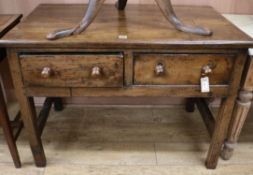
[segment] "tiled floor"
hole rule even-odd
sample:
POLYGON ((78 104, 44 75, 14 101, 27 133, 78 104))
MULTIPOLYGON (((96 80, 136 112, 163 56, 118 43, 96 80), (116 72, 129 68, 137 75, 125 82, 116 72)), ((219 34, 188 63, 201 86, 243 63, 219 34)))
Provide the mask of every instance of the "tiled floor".
MULTIPOLYGON (((220 160, 217 170, 208 170, 204 167, 204 163, 209 140, 208 135, 200 116, 198 112, 190 114, 185 112, 183 108, 139 108, 135 107, 131 108, 86 108, 70 107, 59 113, 52 112, 43 135, 43 140, 48 163, 47 168, 35 168, 32 160, 32 156, 27 143, 27 138, 23 132, 18 142, 18 146, 23 166, 22 168, 17 170, 14 167, 2 134, 0 138, 0 175, 89 175, 177 175, 253 175, 253 109, 247 120, 241 136, 239 144, 232 159, 227 162, 220 160)), ((253 16, 224 15, 229 19, 240 25, 242 29, 246 31, 253 36, 253 16)))
POLYGON ((94 175, 130 175, 134 174, 139 175, 147 174, 156 175, 173 175, 177 174, 182 175, 194 174, 207 175, 239 175, 237 174, 248 175, 253 174, 253 113, 249 117, 246 125, 241 136, 240 143, 233 158, 227 162, 221 160, 217 170, 209 170, 205 169, 204 164, 206 153, 208 147, 209 137, 200 116, 198 112, 190 114, 184 111, 183 107, 169 108, 144 108, 139 107, 127 108, 93 108, 70 107, 59 113, 52 111, 43 135, 43 140, 48 163, 47 168, 35 168, 33 164, 31 153, 27 144, 27 139, 24 132, 18 142, 19 151, 22 159, 23 167, 17 170, 14 167, 3 137, 0 138, 0 175, 73 175, 94 175))

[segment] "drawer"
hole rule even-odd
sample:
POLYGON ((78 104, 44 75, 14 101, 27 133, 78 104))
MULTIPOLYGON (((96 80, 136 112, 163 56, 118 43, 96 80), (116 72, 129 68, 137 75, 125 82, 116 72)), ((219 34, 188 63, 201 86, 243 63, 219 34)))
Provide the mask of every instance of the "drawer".
POLYGON ((235 58, 235 55, 215 54, 134 54, 134 84, 137 85, 199 85, 201 76, 203 70, 208 67, 211 69, 211 73, 208 74, 210 81, 210 85, 227 85, 230 80, 230 76, 235 58))
POLYGON ((27 86, 35 86, 58 87, 123 87, 123 58, 122 54, 80 54, 76 55, 74 54, 40 55, 24 54, 20 56, 20 61, 24 85, 27 86))

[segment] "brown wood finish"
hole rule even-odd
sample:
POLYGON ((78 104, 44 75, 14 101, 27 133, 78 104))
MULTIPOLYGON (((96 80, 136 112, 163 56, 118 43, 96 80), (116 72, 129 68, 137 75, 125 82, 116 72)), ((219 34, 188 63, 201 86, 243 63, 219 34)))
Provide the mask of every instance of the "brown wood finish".
MULTIPOLYGON (((15 99, 14 95, 12 94, 13 92, 13 86, 11 78, 7 60, 3 59, 6 57, 6 53, 5 49, 0 47, 0 62, 1 60, 0 71, 1 76, 0 78, 3 83, 3 87, 5 91, 4 94, 5 96, 6 94, 7 102, 12 96, 12 99, 15 99), (9 90, 10 89, 12 90, 9 90)), ((1 14, 0 17, 0 38, 3 36, 17 24, 19 23, 21 18, 22 18, 22 15, 17 15, 19 14, 14 15, 10 15, 6 14, 7 15, 1 14)))
POLYGON ((44 97, 46 96, 51 97, 55 97, 55 94, 57 94, 57 97, 71 97, 71 89, 69 88, 51 88, 37 87, 34 87, 30 88, 26 88, 25 91, 25 95, 28 96, 35 96, 44 97))
POLYGON ((223 98, 219 112, 216 118, 215 126, 214 128, 212 137, 208 153, 206 161, 206 166, 211 169, 212 169, 216 168, 218 161, 219 156, 226 136, 229 125, 230 120, 231 121, 233 109, 238 90, 239 90, 239 85, 241 80, 243 68, 246 61, 247 55, 247 51, 240 54, 239 54, 234 65, 235 67, 236 64, 236 69, 234 66, 234 69, 231 76, 233 77, 231 81, 229 93, 228 97, 224 98, 223 98))
POLYGON ((194 112, 195 110, 195 104, 196 102, 194 98, 187 98, 185 102, 185 110, 190 113, 194 112))
POLYGON ((203 54, 136 54, 134 57, 134 84, 139 85, 199 85, 201 76, 202 69, 206 66, 210 66, 212 72, 209 77, 211 85, 228 85, 230 78, 230 72, 231 72, 235 56, 231 55, 219 55, 211 54, 207 55, 203 54), (161 75, 156 73, 156 68, 159 64, 163 67, 164 71, 161 75), (191 69, 191 72, 186 70, 191 69))
POLYGON ((34 86, 57 87, 123 87, 123 56, 120 54, 112 54, 108 53, 108 55, 104 54, 94 53, 83 53, 85 54, 55 55, 21 55, 20 58, 22 72, 24 84, 26 86, 34 86), (48 76, 46 77, 42 75, 43 71, 45 68, 49 69, 48 76))
POLYGON ((20 20, 22 17, 22 15, 1 15, 0 18, 0 38, 2 37, 10 30, 16 25, 20 22, 20 20))
MULTIPOLYGON (((8 146, 13 160, 14 164, 16 168, 20 168, 21 164, 16 144, 16 140, 23 126, 22 124, 23 123, 18 120, 19 115, 17 115, 15 123, 15 125, 17 124, 17 131, 16 135, 13 131, 13 127, 8 114, 7 107, 5 103, 2 87, 0 83, 0 125, 3 129, 3 132, 8 146)), ((0 15, 0 38, 3 36, 16 25, 18 24, 22 16, 23 15, 0 15)), ((0 63, 5 57, 5 50, 1 48, 0 49, 0 63)), ((5 72, 0 71, 1 75, 5 72)))
POLYGON ((63 110, 64 109, 63 102, 62 98, 56 97, 58 98, 54 98, 53 100, 54 104, 54 110, 59 112, 63 110))
POLYGON ((236 102, 235 107, 233 113, 232 119, 225 143, 222 151, 221 156, 224 160, 228 160, 232 157, 235 147, 237 143, 242 129, 251 106, 251 100, 253 99, 253 95, 252 92, 242 91, 240 91, 240 93, 236 102))
POLYGON ((253 73, 253 49, 250 49, 249 54, 249 55, 246 67, 244 72, 243 87, 242 85, 243 90, 248 91, 253 91, 253 75, 252 77, 253 73))
POLYGON ((17 95, 22 109, 23 119, 28 132, 30 142, 36 165, 45 166, 46 161, 35 114, 32 97, 39 96, 53 97, 57 96, 70 97, 172 97, 208 98, 222 97, 223 101, 220 111, 217 117, 206 163, 207 168, 215 168, 217 164, 219 155, 227 132, 232 111, 239 86, 248 48, 253 46, 252 40, 211 8, 207 7, 175 7, 180 19, 191 25, 206 26, 214 31, 213 35, 209 37, 195 35, 178 31, 171 25, 167 23, 167 19, 162 15, 158 7, 151 5, 131 5, 123 11, 117 12, 114 5, 104 5, 94 21, 83 34, 55 41, 48 41, 44 36, 51 31, 61 28, 69 28, 78 22, 85 6, 79 5, 41 5, 16 28, 0 41, 0 45, 7 47, 12 74, 17 95), (208 74, 211 84, 209 93, 201 93, 200 88, 200 77, 202 73, 202 68, 207 65, 213 68, 213 74, 208 74), (113 73, 105 78, 112 77, 113 81, 106 79, 99 86, 97 79, 103 71, 100 64, 107 68, 113 73), (108 56, 104 57, 104 53, 122 53, 122 58, 108 56), (48 80, 56 69, 61 75, 52 80, 48 80), (75 82, 65 81, 76 77, 80 78, 75 82), (157 61, 163 61, 166 65, 157 65, 157 61), (166 76, 157 81, 155 76, 166 76), (114 62, 118 62, 120 68, 115 68, 114 62), (88 70, 82 69, 83 65, 88 65, 88 70), (97 53, 103 53, 102 57, 98 57, 97 53), (46 57, 46 55, 53 55, 53 57, 46 57), (81 76, 84 81, 79 81, 81 76), (42 80, 41 76, 47 78, 42 80), (67 19, 62 22, 62 18, 67 19), (213 63, 218 64, 213 67, 213 63), (85 82, 90 82, 88 86, 85 82), (94 79, 89 76, 93 75, 94 79))
POLYGON ((55 99, 53 98, 46 98, 44 103, 43 106, 43 107, 38 116, 37 122, 38 128, 38 132, 40 137, 41 136, 43 132, 45 126, 48 118, 49 116, 50 111, 53 103, 55 99))
MULTIPOLYGON (((86 30, 88 26, 92 23, 104 2, 106 0, 90 0, 84 17, 77 27, 70 29, 59 30, 54 32, 47 35, 47 39, 52 40, 54 40, 73 35, 76 35, 81 33, 86 30)), ((165 18, 178 30, 183 32, 196 34, 198 35, 209 36, 213 34, 210 30, 200 27, 194 27, 185 25, 176 15, 173 8, 170 0, 155 0, 157 4, 162 12, 165 18)), ((120 10, 124 10, 125 7, 127 2, 126 0, 118 0, 118 4, 116 4, 116 7, 120 10)))
POLYGON ((77 97, 161 97, 159 96, 168 97, 224 97, 228 95, 228 86, 222 87, 218 87, 214 88, 211 87, 211 93, 201 93, 199 86, 156 86, 126 86, 123 88, 54 88, 30 87, 25 89, 25 94, 28 96, 38 96, 42 97, 46 96, 51 97, 55 97, 55 93, 59 97, 72 97, 70 96, 77 97))
POLYGON ((242 87, 238 95, 234 109, 232 118, 230 126, 228 132, 226 141, 223 148, 221 156, 224 160, 228 160, 232 157, 235 147, 237 143, 242 129, 252 103, 253 95, 252 90, 253 92, 253 55, 249 55, 247 63, 244 72, 244 78, 242 82, 242 87))
POLYGON ((35 162, 38 167, 44 167, 46 164, 46 160, 44 151, 38 129, 37 124, 37 120, 35 108, 33 99, 34 98, 25 96, 24 90, 23 87, 20 67, 18 59, 15 51, 8 50, 8 59, 11 66, 10 67, 14 84, 14 86, 21 110, 22 115, 22 119, 24 123, 25 129, 29 137, 30 146, 32 151, 35 162))
POLYGON ((10 47, 41 49, 43 48, 66 49, 72 48, 77 49, 85 48, 86 49, 110 49, 114 51, 124 49, 143 49, 150 48, 150 51, 163 49, 167 51, 170 50, 177 50, 182 49, 181 53, 185 50, 204 52, 220 52, 214 49, 226 49, 230 52, 236 51, 231 49, 250 47, 252 43, 251 39, 214 10, 208 7, 200 7, 178 6, 174 7, 179 17, 184 21, 190 25, 203 25, 211 29, 215 32, 212 36, 206 37, 179 32, 170 25, 155 5, 131 5, 123 12, 118 13, 113 5, 103 5, 96 19, 83 34, 57 41, 48 41, 44 36, 51 31, 60 28, 68 28, 75 25, 79 20, 83 13, 83 9, 88 6, 82 5, 51 5, 43 4, 38 8, 20 24, 18 28, 15 28, 0 41, 0 45, 10 47), (123 39, 119 39, 119 35, 128 35, 127 40, 123 39), (66 19, 65 23, 60 19, 66 19), (50 15, 50 21, 47 19, 50 15), (111 20, 106 16, 109 15, 111 20), (221 30, 225 28, 227 30, 221 30))
POLYGON ((14 134, 13 136, 13 131, 11 126, 10 121, 8 114, 7 108, 5 103, 1 87, 0 89, 0 125, 3 129, 4 134, 6 139, 6 141, 10 150, 11 155, 13 159, 15 167, 18 168, 22 167, 21 166, 21 164, 17 148, 15 141, 14 134))
POLYGON ((198 98, 200 99, 195 99, 195 102, 198 108, 204 122, 206 126, 210 136, 212 137, 214 129, 215 123, 215 119, 212 113, 209 108, 207 103, 205 99, 202 99, 198 98))

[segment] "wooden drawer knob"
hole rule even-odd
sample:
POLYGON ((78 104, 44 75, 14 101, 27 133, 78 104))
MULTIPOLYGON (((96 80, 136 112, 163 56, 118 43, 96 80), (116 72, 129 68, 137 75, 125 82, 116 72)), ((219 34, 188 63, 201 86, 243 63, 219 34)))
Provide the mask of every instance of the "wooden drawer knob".
POLYGON ((204 66, 202 69, 202 73, 207 74, 213 73, 212 72, 212 70, 210 66, 208 65, 204 66))
POLYGON ((102 69, 100 67, 96 66, 92 68, 91 75, 93 77, 98 77, 102 75, 102 69))
POLYGON ((213 73, 214 68, 215 70, 216 64, 212 63, 209 64, 208 64, 204 66, 203 65, 201 72, 202 76, 207 76, 211 74, 212 73, 213 73))
POLYGON ((50 67, 45 67, 42 69, 41 76, 44 78, 48 78, 52 75, 52 71, 50 67))
POLYGON ((162 63, 158 63, 155 67, 155 72, 157 76, 159 76, 164 75, 165 71, 165 68, 163 64, 162 63))

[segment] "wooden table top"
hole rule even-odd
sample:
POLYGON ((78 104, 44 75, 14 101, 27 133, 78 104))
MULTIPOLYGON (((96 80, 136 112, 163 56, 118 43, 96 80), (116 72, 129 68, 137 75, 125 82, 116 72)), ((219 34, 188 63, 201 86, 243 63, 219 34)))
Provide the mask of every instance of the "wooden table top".
POLYGON ((104 5, 94 21, 85 32, 80 35, 66 38, 54 41, 49 41, 45 38, 47 34, 58 29, 70 28, 79 23, 83 16, 86 5, 66 5, 58 4, 52 5, 44 4, 39 6, 21 23, 3 38, 0 42, 0 46, 17 47, 67 47, 96 47, 100 45, 102 47, 110 46, 114 48, 132 48, 143 47, 152 45, 165 48, 179 47, 188 48, 186 46, 199 48, 203 47, 230 48, 246 48, 253 47, 253 42, 251 38, 242 32, 225 18, 210 7, 200 7, 176 6, 175 10, 179 18, 187 24, 201 26, 211 29, 214 33, 213 36, 201 36, 177 31, 165 18, 159 9, 156 5, 127 5, 125 12, 118 12, 114 5, 104 5), (119 36, 127 35, 127 39, 119 39, 119 36))
POLYGON ((0 15, 0 38, 10 30, 15 25, 19 22, 22 16, 23 15, 0 15))
MULTIPOLYGON (((2 37, 11 29, 19 22, 22 17, 22 15, 0 15, 0 38, 2 37)), ((2 61, 2 60, 5 56, 5 52, 3 48, 0 48, 0 61, 2 61)))

